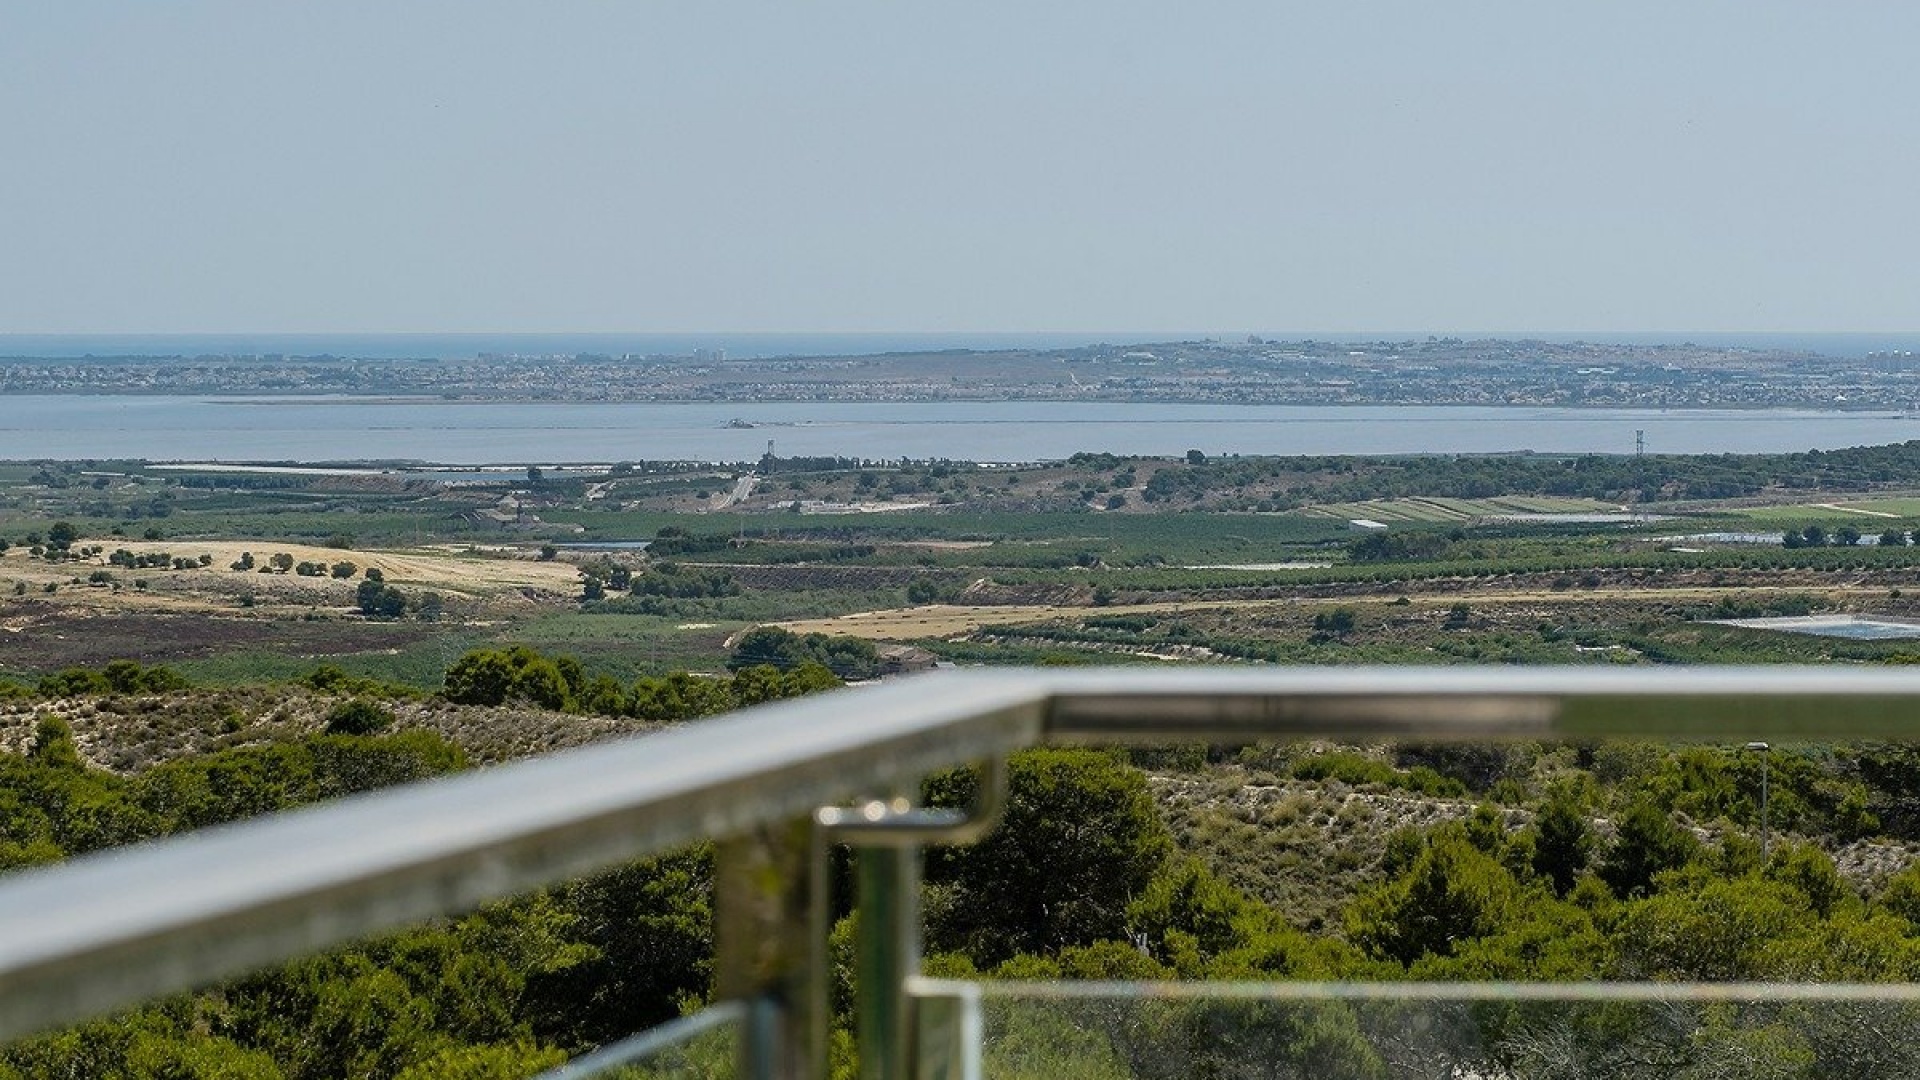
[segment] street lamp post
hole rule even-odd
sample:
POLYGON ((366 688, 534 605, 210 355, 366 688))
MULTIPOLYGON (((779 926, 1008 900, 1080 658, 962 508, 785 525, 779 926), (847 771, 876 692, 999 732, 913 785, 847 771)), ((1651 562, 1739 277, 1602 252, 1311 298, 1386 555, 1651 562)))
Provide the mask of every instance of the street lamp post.
POLYGON ((1761 790, 1760 805, 1763 863, 1770 861, 1770 839, 1768 793, 1768 768, 1770 745, 1762 740, 1747 743, 1744 749, 1761 753, 1761 790))

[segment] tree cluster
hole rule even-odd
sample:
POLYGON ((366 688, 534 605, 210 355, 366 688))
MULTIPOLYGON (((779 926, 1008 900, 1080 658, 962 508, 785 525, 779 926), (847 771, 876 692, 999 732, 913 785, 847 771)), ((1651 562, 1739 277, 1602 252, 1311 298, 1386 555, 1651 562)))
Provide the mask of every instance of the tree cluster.
POLYGON ((143 666, 131 660, 114 660, 98 670, 81 667, 71 667, 40 678, 35 688, 40 697, 61 698, 111 693, 124 694, 165 693, 188 689, 190 683, 174 670, 163 665, 143 666))
POLYGON ((720 569, 684 567, 669 560, 653 563, 644 573, 630 576, 626 587, 634 596, 682 599, 722 598, 740 595, 741 590, 730 572, 720 569))
POLYGON ((107 556, 108 564, 129 569, 159 569, 186 570, 210 566, 213 560, 211 555, 203 554, 194 558, 173 556, 163 551, 136 553, 121 547, 107 556))
POLYGON ((758 471, 763 475, 771 475, 779 473, 837 472, 854 470, 862 466, 859 459, 829 456, 778 457, 770 453, 762 456, 758 465, 758 471))
MULTIPOLYGON (((1782 547, 1789 549, 1816 548, 1823 547, 1856 547, 1865 540, 1865 535, 1850 523, 1831 528, 1816 524, 1810 524, 1802 528, 1787 530, 1783 536, 1782 547)), ((1904 529, 1890 528, 1877 535, 1876 542, 1879 547, 1894 548, 1909 546, 1909 535, 1904 529)))
POLYGON ((661 723, 678 722, 772 700, 797 696, 840 685, 840 680, 824 666, 809 662, 786 668, 758 664, 737 669, 730 677, 716 678, 677 672, 662 677, 644 677, 627 686, 605 674, 591 673, 574 657, 549 657, 523 645, 500 650, 476 650, 463 655, 446 673, 443 696, 454 703, 495 706, 517 701, 555 710, 630 717, 661 723))
POLYGON ((1920 468, 1920 440, 1892 445, 1785 454, 1604 456, 1492 455, 1437 455, 1408 458, 1337 456, 1307 457, 1187 457, 1184 462, 1156 469, 1143 492, 1147 502, 1196 501, 1218 493, 1258 489, 1277 493, 1285 505, 1306 498, 1325 503, 1408 497, 1484 498, 1517 494, 1594 498, 1614 502, 1720 499, 1752 495, 1771 490, 1860 491, 1897 484, 1920 468))
POLYGON ((660 529, 647 548, 648 556, 654 558, 671 558, 696 554, 703 554, 727 550, 733 543, 733 538, 723 534, 694 535, 677 526, 668 526, 660 529))
POLYGON ((843 681, 858 681, 876 678, 880 673, 880 658, 874 645, 867 640, 845 635, 832 636, 816 633, 797 635, 780 627, 762 626, 745 632, 736 640, 727 663, 728 669, 736 671, 765 665, 784 671, 815 665, 826 668, 843 681))

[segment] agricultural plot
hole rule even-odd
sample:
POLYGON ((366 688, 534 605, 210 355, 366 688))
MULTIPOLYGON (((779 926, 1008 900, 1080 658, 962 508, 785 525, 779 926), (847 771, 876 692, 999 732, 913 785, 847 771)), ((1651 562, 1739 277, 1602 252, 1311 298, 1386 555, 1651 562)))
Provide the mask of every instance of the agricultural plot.
POLYGON ((1347 520, 1362 518, 1383 522, 1430 523, 1460 522, 1525 514, 1585 514, 1618 512, 1621 507, 1591 499, 1542 496, 1502 496, 1488 499, 1472 499, 1441 497, 1404 498, 1321 504, 1304 508, 1299 512, 1309 516, 1347 520))
POLYGON ((1619 511, 1622 507, 1599 500, 1580 498, 1568 498, 1548 496, 1503 496, 1486 502, 1515 511, 1529 513, 1593 513, 1619 511))
POLYGON ((1912 518, 1920 518, 1920 499, 1908 498, 1893 499, 1836 500, 1812 504, 1814 509, 1831 510, 1863 517, 1893 520, 1912 518))
MULTIPOLYGON (((1528 634, 1541 620, 1644 585, 1666 603, 1710 607, 1725 593, 1780 585, 1816 592, 1871 575, 1870 593, 1915 592, 1920 549, 1850 548, 1672 551, 1622 543, 1619 500, 1650 487, 1631 480, 1569 488, 1565 477, 1506 477, 1525 463, 1357 462, 1338 470, 1240 462, 1192 466, 1112 460, 974 479, 955 505, 915 515, 796 515, 734 507, 711 513, 678 512, 633 498, 639 488, 717 489, 711 470, 652 474, 587 485, 563 481, 423 492, 380 477, 221 477, 214 488, 128 466, 96 488, 97 469, 0 464, 0 536, 14 545, 0 562, 0 669, 24 677, 58 666, 66 654, 92 661, 117 654, 182 665, 200 679, 241 682, 249 669, 289 678, 322 656, 356 672, 431 686, 463 648, 521 642, 575 656, 620 676, 719 667, 731 635, 759 623, 880 640, 941 640, 1116 611, 1164 616, 1189 610, 1271 612, 1408 595, 1396 617, 1463 602, 1535 607, 1528 634), (587 597, 586 572, 646 575, 663 560, 688 568, 688 577, 729 583, 714 592, 628 592, 609 579, 604 597, 587 597), (409 599, 432 595, 432 614, 367 620, 356 598, 369 568, 409 599), (29 551, 53 520, 69 520, 103 554, 86 561, 43 561, 29 551), (1418 544, 1353 556, 1355 517, 1383 522, 1418 544), (325 568, 323 575, 231 570, 244 552, 260 564, 277 555, 325 568), (1135 468, 1197 477, 1148 505, 1135 468), (1292 485, 1265 510, 1248 508, 1242 474, 1292 485), (166 569, 104 565, 104 553, 169 556, 166 569), (688 537, 679 551, 635 551, 668 527, 688 537), (1130 492, 1124 513, 1088 512, 1108 491, 1130 492), (1317 491, 1330 502, 1289 511, 1279 505, 1317 491), (1473 493, 1548 489, 1596 497, 1473 493), (477 512, 505 506, 518 516, 509 525, 477 512), (167 627, 145 640, 135 630, 139 617, 167 627), (337 562, 354 563, 351 576, 331 576, 337 562), (536 556, 551 541, 558 557, 536 556)), ((1853 487, 1794 490, 1804 504, 1736 508, 1696 501, 1680 512, 1709 512, 1685 528, 1763 533, 1819 524, 1831 534, 1848 525, 1869 537, 1920 520, 1920 496, 1900 488, 1873 494, 1853 487)), ((875 489, 935 478, 925 467, 874 469, 875 489)), ((1034 655, 981 647, 964 662, 1035 662, 1034 655)), ((768 478, 826 492, 820 473, 768 478)), ((857 494, 859 472, 832 473, 847 498, 857 494)), ((1337 651, 1286 657, 1308 663, 1346 655, 1337 651)))
MULTIPOLYGON (((208 561, 202 569, 139 571, 108 566, 104 555, 79 562, 48 563, 27 558, 27 552, 17 548, 0 557, 0 567, 9 580, 25 581, 34 589, 49 583, 67 583, 94 570, 105 570, 114 580, 147 577, 157 584, 165 576, 194 581, 202 592, 220 595, 242 588, 268 594, 281 585, 333 584, 339 592, 350 593, 355 579, 369 569, 378 569, 390 584, 430 588, 457 595, 488 596, 537 589, 564 595, 578 592, 579 569, 565 562, 543 562, 507 549, 488 555, 452 544, 410 552, 340 549, 271 539, 146 541, 94 536, 80 542, 102 547, 105 552, 128 551, 137 556, 163 554, 196 562, 203 557, 208 561), (289 564, 310 563, 325 567, 344 561, 355 568, 345 580, 326 575, 310 578, 265 573, 271 557, 284 554, 289 564), (238 572, 232 568, 247 554, 258 564, 258 572, 238 572)), ((112 607, 137 606, 146 598, 141 589, 117 593, 112 607)), ((78 591, 103 596, 102 589, 78 591)))
POLYGON ((1386 614, 1389 620, 1402 614, 1451 608, 1469 600, 1475 609, 1492 606, 1516 610, 1517 625, 1533 630, 1542 618, 1585 618, 1597 604, 1640 604, 1638 618, 1645 622, 1659 604, 1662 618, 1669 618, 1675 606, 1728 604, 1728 610, 1765 609, 1784 600, 1813 600, 1835 608, 1892 603, 1878 585, 1818 584, 1699 584, 1620 578, 1608 584, 1571 589, 1543 581, 1506 588, 1487 586, 1465 592, 1449 583, 1407 583, 1389 599, 1387 593, 1317 596, 1303 591, 1259 598, 1189 597, 1101 606, 1073 602, 1018 604, 934 604, 860 611, 829 617, 784 620, 773 624, 796 634, 844 635, 878 641, 920 641, 952 638, 998 627, 1023 626, 1092 618, 1111 621, 1139 617, 1186 617, 1204 613, 1227 617, 1289 612, 1288 618, 1345 606, 1386 614))
POLYGON ((1388 523, 1444 522, 1466 520, 1464 515, 1430 505, 1422 500, 1404 499, 1394 499, 1341 503, 1322 504, 1303 508, 1301 514, 1315 517, 1342 520, 1366 519, 1388 523))
POLYGON ((1838 499, 1817 502, 1782 504, 1729 510, 1730 514, 1749 520, 1771 524, 1845 522, 1863 530, 1883 528, 1896 523, 1920 521, 1920 498, 1896 497, 1892 498, 1838 499))

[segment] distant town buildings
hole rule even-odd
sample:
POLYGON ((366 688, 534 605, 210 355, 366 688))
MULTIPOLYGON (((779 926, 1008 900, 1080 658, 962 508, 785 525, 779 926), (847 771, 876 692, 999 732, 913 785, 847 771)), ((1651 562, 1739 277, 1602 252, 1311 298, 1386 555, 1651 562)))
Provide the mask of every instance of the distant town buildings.
POLYGON ((1839 358, 1804 352, 1689 345, 1638 345, 1455 339, 1369 343, 1277 342, 1257 338, 1242 342, 1203 341, 1093 346, 1060 350, 956 351, 855 356, 730 358, 724 349, 699 349, 684 355, 495 356, 422 361, 290 356, 245 356, 66 358, 0 357, 0 394, 249 394, 416 395, 477 400, 791 402, 1086 401, 1314 405, 1366 404, 1652 408, 1726 408, 1915 409, 1920 399, 1920 359, 1901 353, 1839 358))

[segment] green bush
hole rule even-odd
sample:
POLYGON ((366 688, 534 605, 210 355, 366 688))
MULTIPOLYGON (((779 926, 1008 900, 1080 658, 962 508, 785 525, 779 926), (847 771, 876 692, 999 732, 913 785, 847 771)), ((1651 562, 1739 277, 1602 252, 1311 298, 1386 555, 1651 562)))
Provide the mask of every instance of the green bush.
POLYGON ((1402 772, 1385 762, 1348 751, 1334 751, 1300 758, 1291 766, 1291 775, 1297 779, 1317 781, 1336 780, 1353 786, 1376 785, 1438 797, 1464 797, 1467 793, 1467 787, 1459 781, 1442 775, 1424 764, 1402 772))
POLYGON ((372 735, 386 730, 395 723, 396 717, 389 709, 363 699, 355 699, 335 705, 325 716, 325 730, 327 734, 340 735, 372 735))

